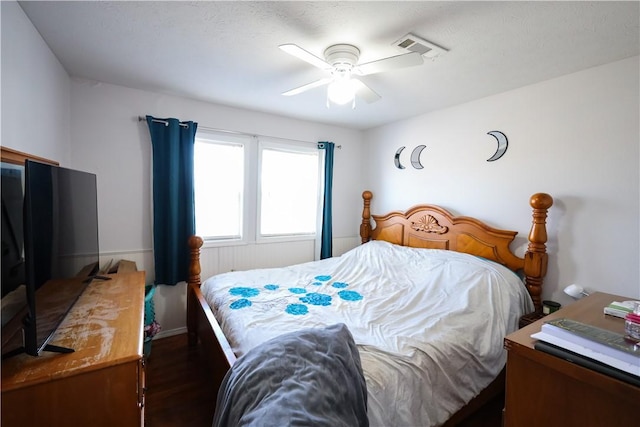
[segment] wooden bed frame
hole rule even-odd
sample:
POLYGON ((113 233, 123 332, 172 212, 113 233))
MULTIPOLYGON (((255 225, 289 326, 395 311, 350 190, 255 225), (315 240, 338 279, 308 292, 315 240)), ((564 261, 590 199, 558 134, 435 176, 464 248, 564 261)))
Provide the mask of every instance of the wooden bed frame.
MULTIPOLYGON (((363 244, 371 240, 382 240, 405 246, 424 248, 435 248, 467 253, 493 260, 515 271, 523 274, 536 311, 542 311, 541 296, 543 281, 547 268, 546 244, 547 239, 546 224, 547 212, 553 203, 552 197, 544 193, 536 193, 529 199, 532 210, 532 224, 528 239, 528 249, 522 258, 515 255, 509 247, 518 232, 492 228, 478 219, 464 216, 456 217, 441 207, 430 205, 417 205, 405 212, 395 211, 383 216, 371 215, 370 205, 373 195, 369 190, 362 193, 363 201, 362 223, 360 227, 361 240, 363 244), (372 217, 375 222, 375 229, 371 224, 372 217)), ((190 262, 187 292, 187 323, 189 344, 195 346, 199 342, 210 363, 212 386, 217 387, 237 358, 200 289, 201 282, 200 251, 203 241, 199 236, 189 238, 190 262)), ((504 370, 494 381, 468 404, 450 418, 444 426, 454 426, 504 391, 504 370)))

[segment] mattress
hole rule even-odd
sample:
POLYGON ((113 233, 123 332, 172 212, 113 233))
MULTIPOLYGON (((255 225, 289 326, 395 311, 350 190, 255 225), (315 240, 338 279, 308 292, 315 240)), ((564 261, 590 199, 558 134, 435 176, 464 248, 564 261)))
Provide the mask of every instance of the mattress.
POLYGON ((230 272, 214 276, 202 283, 202 292, 212 308, 234 352, 239 356, 262 343, 279 335, 304 328, 323 327, 338 323, 347 325, 359 349, 368 395, 368 416, 371 426, 433 426, 441 424, 473 398, 498 375, 506 361, 502 338, 516 329, 521 315, 533 311, 533 304, 520 278, 507 268, 486 259, 450 251, 404 247, 381 241, 371 241, 337 257, 287 267, 230 272))

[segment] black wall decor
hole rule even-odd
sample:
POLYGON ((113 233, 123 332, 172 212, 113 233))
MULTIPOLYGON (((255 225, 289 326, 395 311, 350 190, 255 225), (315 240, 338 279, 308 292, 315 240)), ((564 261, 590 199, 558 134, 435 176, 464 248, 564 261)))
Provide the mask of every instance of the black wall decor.
MULTIPOLYGON (((493 136, 497 142, 497 148, 495 152, 486 162, 492 162, 501 158, 507 150, 508 146, 508 140, 505 134, 500 131, 491 131, 486 134, 493 136)), ((422 152, 426 147, 426 145, 418 145, 413 150, 410 158, 412 166, 416 169, 424 169, 420 157, 422 152)), ((394 156, 394 164, 399 169, 406 169, 404 165, 401 164, 400 158, 401 154, 406 147, 407 146, 401 146, 396 152, 394 156)))
POLYGON ((505 134, 499 131, 491 131, 486 134, 493 136, 496 139, 498 144, 496 152, 486 161, 491 162, 500 159, 504 155, 507 150, 508 146, 508 142, 507 138, 505 134))
MULTIPOLYGON (((421 152, 427 147, 424 145, 417 145, 413 150, 411 154, 411 162, 412 166, 416 169, 422 169, 425 167, 421 163, 420 158, 421 152)), ((395 166, 399 169, 405 169, 405 166, 401 164, 400 158, 401 152, 407 147, 403 146, 396 151, 394 158, 394 162, 395 166)))
POLYGON ((419 145, 412 151, 411 158, 411 162, 412 166, 416 169, 422 169, 424 168, 420 161, 420 156, 422 152, 426 147, 425 145, 419 145))
POLYGON ((400 156, 402 152, 405 148, 405 146, 402 146, 397 150, 395 154, 394 159, 395 166, 399 169, 405 169, 405 168, 400 162, 400 156))

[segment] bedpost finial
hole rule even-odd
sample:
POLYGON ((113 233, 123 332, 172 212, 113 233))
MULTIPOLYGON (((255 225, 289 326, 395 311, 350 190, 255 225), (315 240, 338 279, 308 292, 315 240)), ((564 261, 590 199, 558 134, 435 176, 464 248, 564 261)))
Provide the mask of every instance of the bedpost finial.
POLYGON ((200 249, 203 244, 203 239, 196 235, 191 235, 188 240, 188 244, 190 251, 189 260, 188 275, 187 282, 194 285, 198 288, 200 285, 200 275, 201 271, 200 260, 200 249))
POLYGON ((370 211, 370 205, 372 197, 373 196, 371 191, 366 190, 362 193, 363 201, 362 222, 360 228, 361 243, 367 243, 370 239, 371 228, 370 219, 371 216, 370 211))
POLYGON ((193 235, 189 237, 188 241, 188 245, 190 249, 198 249, 202 247, 203 243, 203 239, 197 235, 193 235))
POLYGON ((532 195, 530 199, 530 204, 532 208, 539 209, 546 209, 550 208, 553 204, 553 198, 549 194, 543 193, 537 193, 532 195))

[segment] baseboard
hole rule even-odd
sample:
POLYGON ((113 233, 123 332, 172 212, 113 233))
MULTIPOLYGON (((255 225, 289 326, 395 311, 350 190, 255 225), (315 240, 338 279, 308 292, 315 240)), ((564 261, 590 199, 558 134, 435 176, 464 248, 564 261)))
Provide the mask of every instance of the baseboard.
POLYGON ((153 340, 165 338, 176 335, 182 334, 186 334, 187 332, 187 328, 185 327, 180 327, 182 328, 178 328, 169 330, 164 330, 160 332, 153 337, 153 340))

